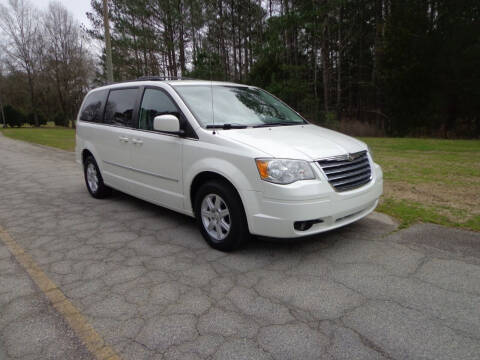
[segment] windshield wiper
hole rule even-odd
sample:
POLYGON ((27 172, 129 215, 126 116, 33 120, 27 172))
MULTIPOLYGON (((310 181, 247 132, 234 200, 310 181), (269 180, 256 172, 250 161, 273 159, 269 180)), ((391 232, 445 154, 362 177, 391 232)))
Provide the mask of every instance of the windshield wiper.
POLYGON ((272 122, 270 123, 266 123, 258 125, 254 125, 253 127, 256 128, 265 127, 276 126, 280 126, 297 125, 302 125, 305 123, 293 122, 272 122))
POLYGON ((226 129, 224 130, 233 129, 242 129, 247 128, 247 125, 235 124, 228 123, 224 124, 217 124, 207 125, 206 128, 209 129, 226 129))

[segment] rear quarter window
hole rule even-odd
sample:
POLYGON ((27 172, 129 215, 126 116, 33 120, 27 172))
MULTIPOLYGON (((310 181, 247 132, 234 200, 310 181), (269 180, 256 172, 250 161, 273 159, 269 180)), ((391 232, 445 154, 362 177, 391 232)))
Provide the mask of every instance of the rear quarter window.
POLYGON ((90 122, 94 122, 98 123, 102 122, 103 114, 103 110, 108 90, 98 90, 100 91, 95 91, 88 94, 80 111, 80 120, 90 122))

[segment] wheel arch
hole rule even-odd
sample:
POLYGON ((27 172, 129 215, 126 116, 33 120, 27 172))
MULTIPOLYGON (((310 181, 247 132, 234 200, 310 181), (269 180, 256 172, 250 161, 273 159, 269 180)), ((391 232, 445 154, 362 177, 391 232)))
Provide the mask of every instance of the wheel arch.
POLYGON ((92 152, 88 149, 83 149, 82 152, 81 157, 82 161, 82 165, 85 165, 86 158, 89 156, 93 156, 91 157, 95 158, 92 152))
POLYGON ((232 187, 241 200, 244 211, 248 214, 249 203, 245 197, 249 191, 255 187, 253 177, 248 173, 252 171, 245 166, 246 161, 241 164, 244 170, 240 167, 228 160, 215 157, 215 158, 208 157, 198 161, 194 161, 191 165, 187 167, 183 177, 184 181, 184 201, 185 210, 193 215, 194 209, 195 194, 201 184, 209 180, 217 179, 224 182, 232 187))
MULTIPOLYGON (((189 196, 192 209, 194 209, 195 203, 195 197, 198 190, 203 184, 209 181, 215 180, 223 182, 233 189, 240 198, 241 200, 241 196, 238 190, 232 182, 228 178, 217 172, 208 170, 210 171, 203 171, 197 174, 193 179, 190 186, 189 196)), ((243 207, 243 200, 242 205, 243 207)))
POLYGON ((92 156, 96 162, 99 169, 102 174, 103 174, 103 165, 99 156, 95 150, 95 147, 89 142, 85 142, 82 150, 81 151, 80 156, 82 167, 84 166, 87 156, 92 156))

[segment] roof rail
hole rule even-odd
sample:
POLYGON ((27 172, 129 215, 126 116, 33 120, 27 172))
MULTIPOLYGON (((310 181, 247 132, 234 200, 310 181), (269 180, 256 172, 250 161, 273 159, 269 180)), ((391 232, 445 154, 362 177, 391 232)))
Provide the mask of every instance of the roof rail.
POLYGON ((176 80, 196 80, 194 79, 185 77, 175 76, 143 76, 138 78, 137 77, 136 81, 157 81, 176 80))

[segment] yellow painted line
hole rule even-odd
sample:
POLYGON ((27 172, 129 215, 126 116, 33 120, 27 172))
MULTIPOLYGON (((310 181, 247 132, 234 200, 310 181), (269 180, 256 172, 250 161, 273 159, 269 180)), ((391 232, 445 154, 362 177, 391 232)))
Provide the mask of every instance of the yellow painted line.
POLYGON ((0 238, 15 258, 25 269, 39 288, 47 297, 55 308, 65 319, 78 337, 92 354, 99 360, 122 360, 111 347, 107 345, 99 333, 90 325, 85 317, 80 312, 66 297, 53 281, 51 281, 43 271, 39 268, 30 255, 26 253, 24 249, 0 226, 0 238))

